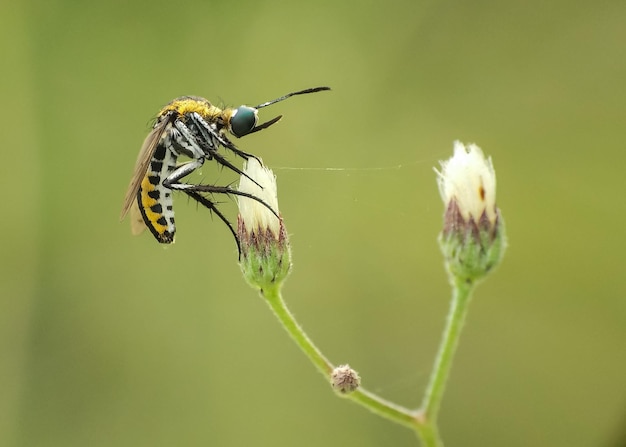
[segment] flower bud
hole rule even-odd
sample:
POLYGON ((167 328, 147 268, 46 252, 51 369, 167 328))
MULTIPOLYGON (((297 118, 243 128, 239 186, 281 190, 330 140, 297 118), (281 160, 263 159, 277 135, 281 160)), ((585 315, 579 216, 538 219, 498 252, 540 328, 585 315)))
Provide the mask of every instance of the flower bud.
POLYGON ((243 193, 254 196, 259 200, 238 196, 239 215, 237 232, 241 247, 240 267, 247 281, 254 287, 262 289, 279 284, 287 277, 291 264, 290 248, 285 227, 278 210, 277 188, 276 179, 272 171, 261 164, 259 160, 251 157, 245 163, 238 190, 243 193))
POLYGON ((348 364, 336 367, 331 374, 331 384, 334 390, 342 394, 349 394, 356 390, 360 385, 360 378, 357 372, 351 368, 348 364))
POLYGON ((503 221, 496 203, 496 177, 491 158, 486 159, 480 148, 473 144, 466 146, 456 140, 454 144, 454 155, 448 160, 441 163, 441 171, 437 171, 439 190, 445 206, 444 225, 439 240, 448 270, 453 279, 471 282, 482 278, 500 262, 506 245, 506 240, 503 221))

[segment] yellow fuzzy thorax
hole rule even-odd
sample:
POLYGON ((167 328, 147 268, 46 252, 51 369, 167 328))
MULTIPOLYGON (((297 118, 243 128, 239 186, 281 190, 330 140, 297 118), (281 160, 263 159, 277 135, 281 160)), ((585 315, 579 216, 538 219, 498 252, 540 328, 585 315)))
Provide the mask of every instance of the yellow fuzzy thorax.
POLYGON ((180 115, 196 112, 205 119, 212 121, 223 114, 223 110, 213 105, 206 99, 198 97, 182 97, 174 100, 167 105, 160 111, 159 116, 161 116, 173 111, 180 115))

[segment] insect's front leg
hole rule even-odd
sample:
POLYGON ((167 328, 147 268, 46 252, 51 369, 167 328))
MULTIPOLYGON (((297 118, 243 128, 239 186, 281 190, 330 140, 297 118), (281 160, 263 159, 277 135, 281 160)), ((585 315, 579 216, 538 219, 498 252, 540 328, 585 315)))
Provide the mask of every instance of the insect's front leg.
POLYGON ((210 142, 204 142, 197 139, 187 125, 179 120, 177 120, 173 123, 173 127, 171 135, 171 149, 177 153, 185 155, 193 159, 211 159, 210 153, 215 151, 210 142))
POLYGON ((261 161, 254 155, 241 150, 234 145, 230 140, 213 125, 210 124, 197 113, 194 112, 192 116, 195 124, 209 144, 209 150, 216 153, 216 143, 230 150, 242 158, 246 160, 251 157, 257 159, 261 164, 261 161))
POLYGON ((217 135, 217 139, 221 145, 225 147, 233 152, 237 155, 246 160, 249 158, 254 158, 262 164, 261 160, 256 156, 254 154, 248 153, 237 148, 235 144, 230 141, 226 136, 226 135, 217 135))
MULTIPOLYGON (((176 120, 173 125, 175 130, 172 132, 171 145, 171 149, 177 153, 186 155, 194 159, 189 163, 200 162, 185 173, 178 177, 179 179, 187 175, 202 165, 205 159, 215 159, 219 164, 228 168, 239 175, 244 176, 261 188, 261 185, 218 153, 215 147, 216 138, 206 138, 200 139, 196 138, 187 125, 180 120, 176 120)), ((177 173, 178 169, 167 178, 169 179, 177 173)), ((173 188, 176 189, 182 189, 189 188, 190 184, 185 187, 173 188)), ((198 115, 197 119, 206 124, 198 115)), ((207 125, 206 129, 211 130, 213 129, 207 125)), ((211 135, 220 135, 217 133, 211 133, 211 135)), ((169 187, 165 182, 165 186, 169 187)))

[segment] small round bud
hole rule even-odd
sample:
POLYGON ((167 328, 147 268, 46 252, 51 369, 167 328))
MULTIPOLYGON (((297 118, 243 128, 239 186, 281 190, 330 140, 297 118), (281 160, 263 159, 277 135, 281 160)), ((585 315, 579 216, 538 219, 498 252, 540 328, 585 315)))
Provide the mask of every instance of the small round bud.
POLYGON ((334 390, 342 394, 348 394, 356 390, 360 385, 360 378, 357 372, 351 368, 348 364, 336 367, 331 374, 331 384, 334 390))

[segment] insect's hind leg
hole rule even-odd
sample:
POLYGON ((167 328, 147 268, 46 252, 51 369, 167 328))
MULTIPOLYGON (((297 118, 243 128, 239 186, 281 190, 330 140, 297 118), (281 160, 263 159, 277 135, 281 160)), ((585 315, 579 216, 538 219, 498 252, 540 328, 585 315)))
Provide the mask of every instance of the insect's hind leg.
MULTIPOLYGON (((217 215, 228 227, 235 240, 237 246, 239 259, 241 256, 241 246, 235 230, 230 222, 221 212, 213 202, 199 193, 198 190, 206 192, 206 188, 202 185, 196 185, 178 182, 183 178, 202 166, 204 162, 203 158, 189 161, 178 166, 167 178, 163 180, 163 185, 168 188, 174 190, 182 191, 217 215)), ((231 188, 223 187, 225 188, 214 187, 225 193, 231 188)))
POLYGON ((203 205, 218 216, 227 226, 234 238, 237 246, 239 259, 241 259, 241 247, 239 239, 236 232, 233 227, 229 220, 221 213, 214 202, 203 196, 197 192, 193 190, 189 189, 182 190, 190 197, 197 201, 199 203, 203 205))
POLYGON ((189 187, 193 187, 194 185, 179 182, 181 179, 187 176, 193 172, 201 167, 204 163, 204 158, 199 158, 184 163, 177 166, 175 170, 162 181, 163 185, 168 188, 174 190, 184 190, 189 187))
POLYGON ((270 205, 260 198, 252 194, 236 190, 226 186, 204 185, 188 185, 191 187, 184 191, 189 191, 189 190, 208 193, 211 194, 218 194, 233 195, 241 197, 245 197, 249 199, 254 200, 266 207, 271 213, 279 219, 280 219, 280 216, 270 205))

